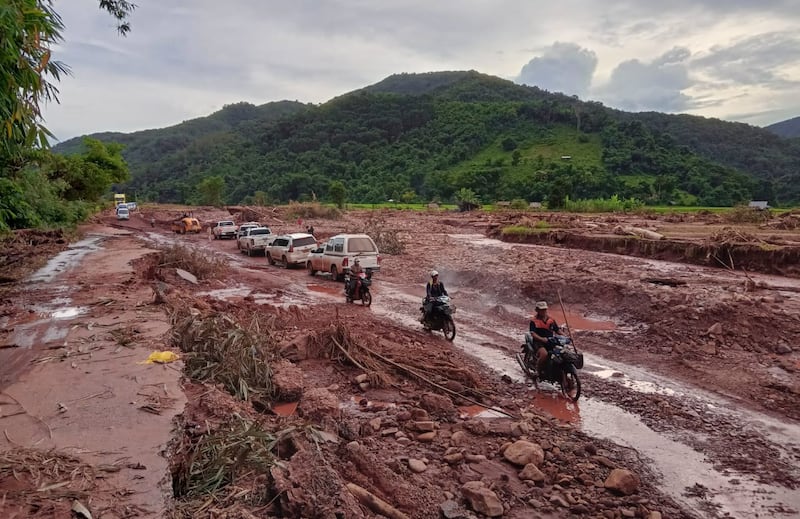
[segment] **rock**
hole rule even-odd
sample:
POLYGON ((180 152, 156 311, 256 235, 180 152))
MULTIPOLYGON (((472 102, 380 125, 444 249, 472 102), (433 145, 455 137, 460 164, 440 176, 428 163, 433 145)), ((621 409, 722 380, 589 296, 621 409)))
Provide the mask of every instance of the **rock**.
POLYGON ((298 406, 298 413, 305 418, 314 421, 321 422, 323 418, 328 417, 338 418, 340 414, 339 399, 332 393, 324 388, 313 388, 305 392, 305 393, 298 406))
POLYGON ((591 443, 588 443, 583 446, 585 452, 589 455, 596 455, 597 453, 597 449, 595 445, 591 443))
POLYGON ((360 384, 368 381, 369 378, 367 374, 361 374, 355 377, 355 383, 360 384))
POLYGON ((615 469, 616 468, 616 464, 615 464, 610 460, 607 457, 598 455, 592 457, 592 460, 598 464, 606 467, 611 469, 615 469))
POLYGON ((519 437, 527 435, 531 432, 530 427, 527 423, 523 422, 518 422, 513 424, 511 429, 510 434, 515 437, 519 437))
POLYGON ((551 503, 564 508, 569 508, 570 505, 561 496, 557 494, 555 494, 550 497, 549 501, 551 503))
POLYGON ((410 412, 408 411, 401 411, 396 414, 395 417, 398 422, 404 422, 410 420, 412 416, 410 412))
POLYGON ((533 463, 528 463, 525 467, 519 474, 520 479, 524 480, 533 481, 538 483, 546 480, 545 474, 533 463))
POLYGON ((416 437, 417 441, 422 442, 432 442, 436 436, 436 432, 434 431, 430 431, 432 432, 427 432, 420 434, 416 437))
POLYGON ((290 341, 281 345, 279 348, 280 354, 282 358, 295 362, 307 359, 308 355, 307 348, 309 335, 305 334, 296 337, 290 341))
POLYGON ((721 323, 717 322, 708 329, 707 332, 708 335, 721 335, 723 332, 723 328, 721 323))
POLYGON ((411 419, 418 421, 426 421, 430 419, 429 414, 425 410, 417 408, 413 408, 411 411, 411 419))
POLYGON ((590 513, 590 511, 589 507, 583 504, 576 504, 570 508, 570 510, 573 514, 580 515, 586 515, 590 513))
POLYGON ((411 443, 411 439, 410 439, 406 437, 402 437, 397 439, 397 443, 401 444, 402 445, 407 445, 411 443))
POLYGON ((415 430, 421 432, 427 432, 434 431, 436 423, 432 421, 420 421, 418 422, 414 422, 412 425, 415 430))
POLYGON ((274 371, 272 377, 272 382, 279 400, 286 402, 294 402, 300 400, 304 390, 302 370, 286 359, 282 359, 274 365, 274 371))
POLYGON ((458 412, 452 400, 448 397, 432 393, 424 393, 421 397, 420 402, 420 406, 431 414, 437 417, 448 420, 457 418, 458 412))
POLYGON ((455 446, 462 446, 466 444, 468 440, 467 434, 463 431, 456 431, 451 435, 450 440, 451 444, 455 446))
POLYGON ((421 473, 427 470, 427 466, 423 461, 412 458, 408 460, 408 465, 411 471, 415 473, 421 473))
POLYGON ((635 509, 622 509, 621 513, 623 517, 630 518, 635 518, 636 514, 635 509))
POLYGON ((469 431, 476 435, 480 436, 484 436, 490 433, 490 429, 488 425, 484 420, 478 419, 473 419, 464 423, 464 427, 469 431))
POLYGON ((463 507, 453 500, 453 495, 446 491, 445 496, 448 500, 440 504, 440 508, 441 516, 445 519, 475 519, 476 516, 471 512, 463 508, 463 507))
POLYGON ((484 486, 483 482, 477 481, 470 481, 462 486, 462 492, 464 496, 468 501, 472 509, 489 517, 499 517, 503 515, 504 511, 502 503, 494 492, 484 486))
POLYGON ((520 440, 515 442, 504 451, 503 455, 505 459, 514 464, 520 466, 525 466, 532 463, 538 467, 544 462, 544 451, 538 444, 523 440, 520 440))
POLYGON ((377 417, 370 420, 369 424, 375 432, 376 431, 380 430, 382 421, 380 417, 377 417))
POLYGON ((782 342, 777 345, 775 349, 776 353, 781 354, 787 354, 792 353, 792 348, 787 344, 782 342))
POLYGON ((647 516, 647 518, 645 519, 662 519, 662 515, 660 512, 656 511, 651 511, 647 516))
POLYGON ((369 382, 363 382, 359 384, 359 389, 360 387, 361 391, 366 392, 370 387, 370 386, 369 382))
POLYGON ((637 491, 640 483, 640 479, 637 474, 626 469, 617 468, 611 471, 604 483, 604 487, 609 490, 626 495, 631 495, 637 491))
POLYGON ((451 465, 458 463, 464 460, 464 456, 463 453, 457 452, 459 453, 448 454, 450 455, 445 455, 444 458, 447 463, 451 465))
POLYGON ((391 427, 385 429, 380 432, 381 436, 385 436, 394 435, 400 431, 397 427, 391 427))

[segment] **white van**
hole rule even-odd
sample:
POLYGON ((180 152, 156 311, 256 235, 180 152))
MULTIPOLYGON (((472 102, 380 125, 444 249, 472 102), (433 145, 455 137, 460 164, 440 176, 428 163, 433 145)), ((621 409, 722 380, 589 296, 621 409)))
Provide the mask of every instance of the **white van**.
POLYGON ((129 211, 127 207, 118 207, 117 212, 117 219, 120 220, 129 220, 130 216, 129 211))
POLYGON ((354 261, 358 259, 363 271, 380 272, 380 258, 378 248, 370 236, 363 234, 340 234, 330 238, 324 246, 316 249, 309 254, 306 267, 310 274, 318 272, 330 272, 333 279, 343 279, 346 272, 348 272, 354 261))

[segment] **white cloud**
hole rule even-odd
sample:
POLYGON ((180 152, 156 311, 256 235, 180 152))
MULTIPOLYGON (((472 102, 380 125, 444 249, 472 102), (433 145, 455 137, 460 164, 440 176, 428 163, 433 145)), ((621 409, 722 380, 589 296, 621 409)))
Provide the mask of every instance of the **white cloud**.
POLYGON ((98 9, 98 0, 71 0, 54 3, 66 23, 65 42, 54 56, 71 66, 75 76, 61 82, 62 104, 46 108, 47 121, 62 139, 83 133, 116 129, 127 131, 176 123, 238 100, 259 104, 284 98, 317 103, 378 81, 392 73, 474 69, 489 74, 538 84, 544 88, 598 98, 616 107, 632 109, 686 110, 719 117, 785 109, 800 112, 800 102, 784 95, 787 85, 800 81, 795 42, 790 37, 800 22, 797 0, 678 0, 656 4, 642 0, 562 0, 556 4, 520 0, 442 0, 434 3, 421 0, 299 0, 292 2, 272 0, 138 0, 129 37, 117 37, 112 18, 98 9))

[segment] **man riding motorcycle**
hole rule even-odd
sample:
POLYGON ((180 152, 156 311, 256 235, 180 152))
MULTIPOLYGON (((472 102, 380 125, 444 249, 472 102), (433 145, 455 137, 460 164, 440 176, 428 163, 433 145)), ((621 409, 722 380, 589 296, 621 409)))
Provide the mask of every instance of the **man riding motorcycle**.
POLYGON ((433 307, 433 298, 448 295, 443 283, 439 279, 437 270, 432 270, 430 273, 431 280, 426 284, 426 297, 423 306, 423 314, 420 320, 421 323, 425 323, 433 307))
POLYGON ((359 294, 361 282, 359 276, 363 271, 358 258, 356 258, 350 270, 350 283, 348 287, 351 299, 359 299, 359 294))
POLYGON ((544 369, 546 365, 548 352, 553 346, 551 339, 556 334, 560 334, 560 329, 554 319, 548 315, 548 305, 546 301, 538 301, 535 306, 535 315, 532 316, 529 327, 529 332, 525 334, 525 339, 527 344, 534 345, 537 357, 537 373, 541 373, 544 369))

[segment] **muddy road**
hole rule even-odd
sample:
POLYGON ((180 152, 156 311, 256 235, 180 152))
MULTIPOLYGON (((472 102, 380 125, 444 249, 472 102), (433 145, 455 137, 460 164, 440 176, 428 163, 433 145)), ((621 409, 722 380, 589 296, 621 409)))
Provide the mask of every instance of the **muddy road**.
MULTIPOLYGON (((453 348, 485 375, 500 396, 493 404, 517 412, 525 409, 548 416, 560 427, 622 448, 618 453, 647 467, 649 481, 683 510, 663 517, 793 517, 800 512, 800 357, 795 340, 800 334, 800 284, 796 279, 753 274, 579 250, 507 243, 486 237, 487 222, 477 218, 391 212, 382 216, 381 225, 400 232, 406 247, 405 254, 384 256, 373 286, 373 306, 345 305, 341 286, 326 275, 311 276, 303 270, 268 266, 264 257, 246 257, 237 251, 235 242, 210 240, 206 234, 178 236, 144 224, 146 217, 119 225, 110 217, 107 223, 131 232, 133 237, 152 247, 176 243, 226 256, 233 270, 226 281, 190 287, 196 295, 237 305, 263 305, 288 311, 309 310, 313 317, 300 319, 310 328, 343 316, 357 326, 360 321, 385 340, 409 345, 411 354, 427 347, 443 351, 453 348), (587 356, 582 372, 583 395, 576 405, 545 383, 538 390, 529 386, 512 355, 519 349, 535 300, 548 300, 555 320, 568 323, 577 345, 587 356), (451 345, 438 334, 424 334, 417 319, 428 271, 437 268, 457 306, 457 337, 451 345)), ((343 220, 311 220, 320 239, 338 232, 359 230, 363 216, 351 213, 343 220)), ((45 324, 36 321, 16 325, 17 341, 36 333, 49 333, 45 324)), ((276 232, 298 231, 293 219, 269 222, 276 232)), ((565 517, 554 497, 542 497, 556 508, 541 517, 565 517)), ((225 212, 195 213, 206 221, 227 217, 225 212)), ((330 372, 306 366, 308 375, 331 379, 330 372)), ((462 415, 492 416, 480 408, 462 408, 462 415)), ((11 381, 19 366, 9 364, 2 373, 11 381)), ((650 517, 630 503, 632 516, 650 517)), ((579 507, 570 500, 572 514, 584 515, 579 507)), ((507 517, 530 517, 513 509, 507 517)), ((386 401, 399 401, 387 392, 386 401)), ((78 248, 96 246, 93 241, 78 248)))
MULTIPOLYGON (((583 396, 577 405, 567 402, 547 385, 517 395, 540 410, 594 435, 632 448, 661 475, 664 491, 702 516, 790 516, 800 511, 800 410, 799 357, 795 340, 800 334, 800 283, 795 279, 578 250, 507 243, 485 237, 474 221, 451 219, 445 224, 433 216, 397 214, 385 218, 386 227, 407 232, 405 255, 382 257, 382 272, 375 277, 373 307, 359 310, 414 331, 421 328, 417 321, 428 270, 437 269, 457 305, 458 334, 453 346, 476 358, 488 368, 515 381, 525 382, 513 355, 519 348, 535 300, 548 299, 556 321, 569 324, 578 346, 588 355, 582 372, 583 396)), ((210 240, 202 236, 179 237, 181 242, 227 255, 238 268, 252 272, 244 283, 208 293, 227 300, 248 297, 270 305, 308 305, 342 301, 341 286, 324 275, 309 276, 306 272, 267 266, 264 258, 239 255, 234 242, 210 240), (280 296, 259 288, 260 281, 277 277, 282 285, 280 296)), ((319 236, 358 228, 358 218, 350 218, 342 222, 312 221, 319 236)), ((278 231, 295 231, 290 223, 278 231)))

